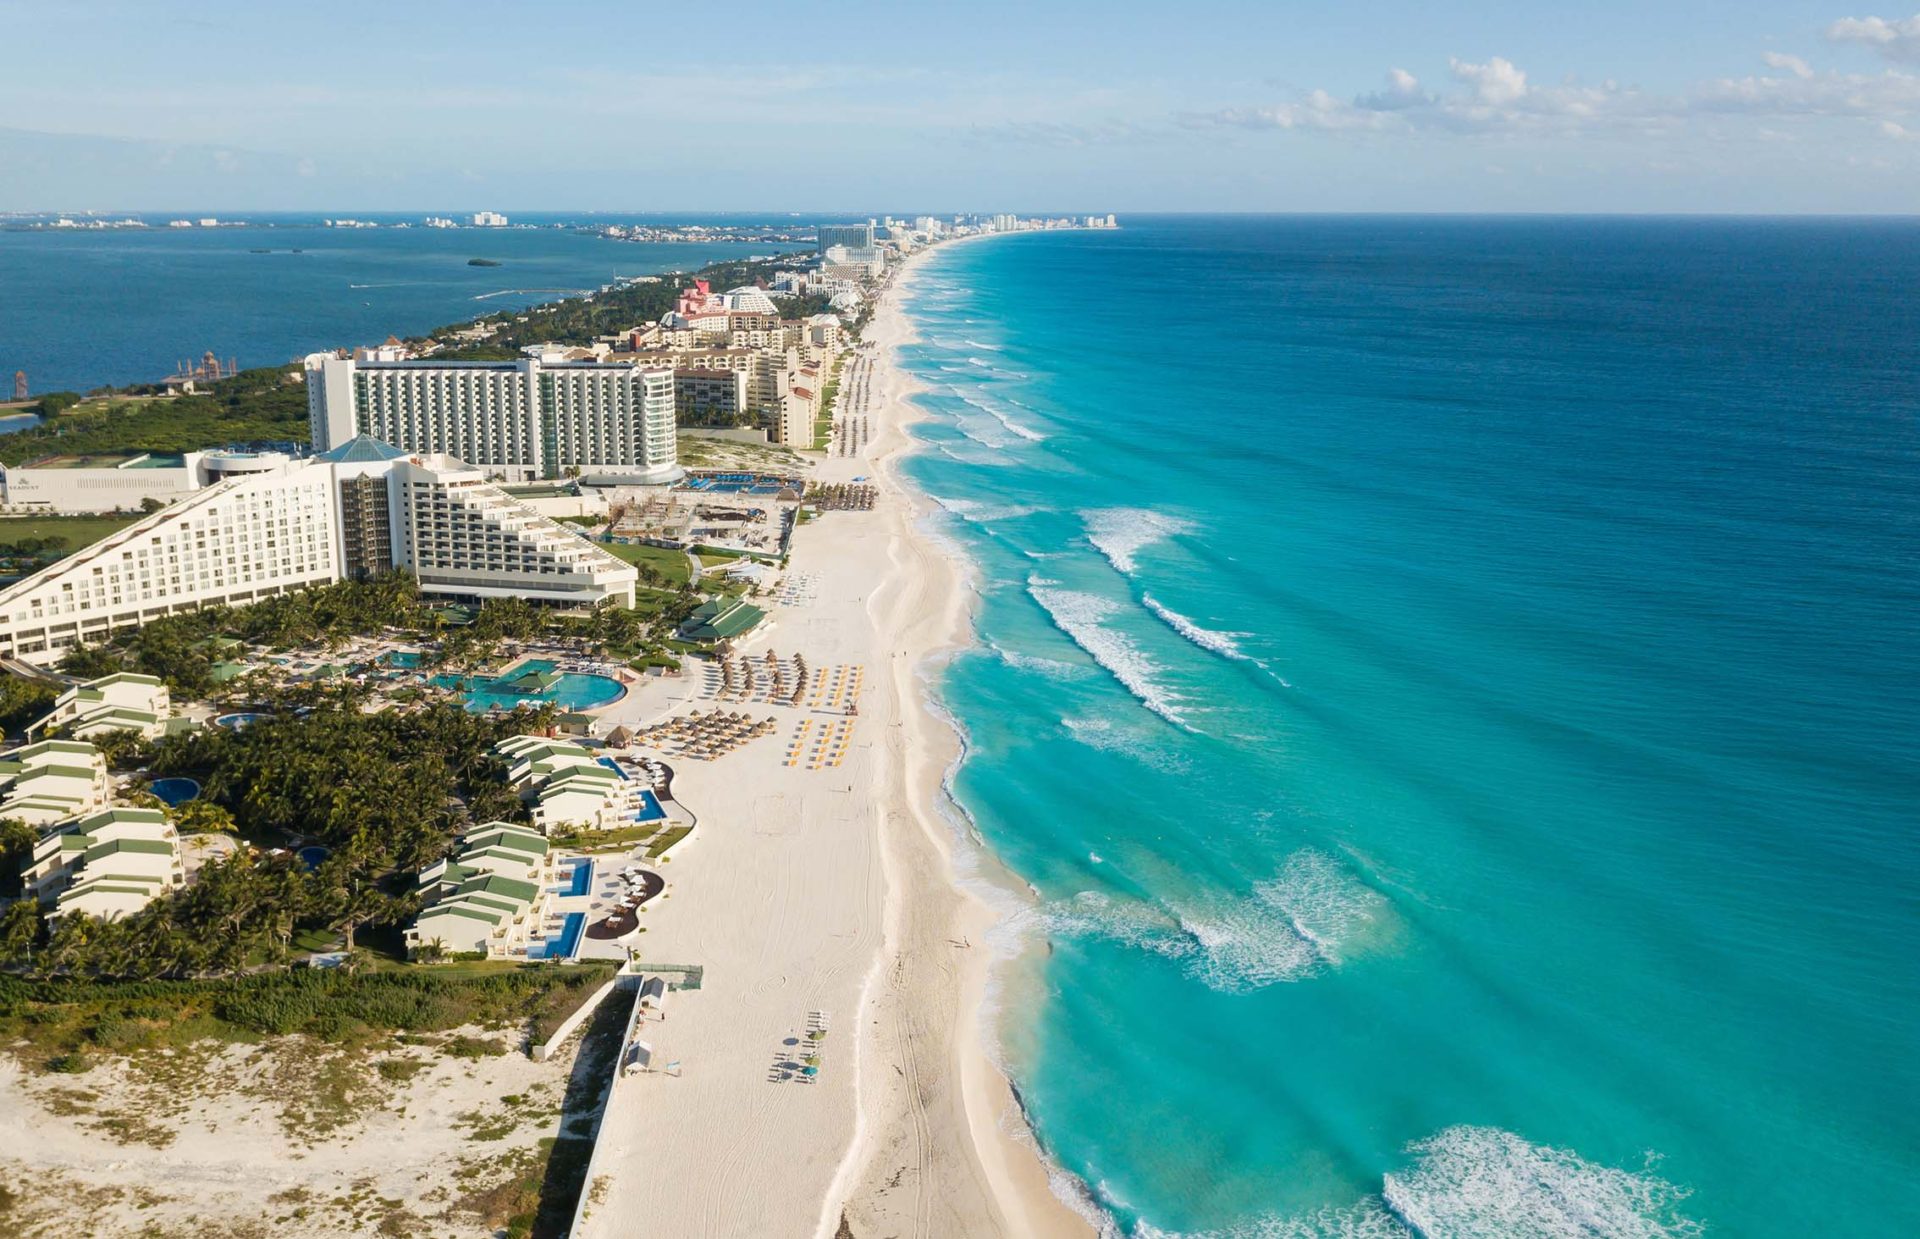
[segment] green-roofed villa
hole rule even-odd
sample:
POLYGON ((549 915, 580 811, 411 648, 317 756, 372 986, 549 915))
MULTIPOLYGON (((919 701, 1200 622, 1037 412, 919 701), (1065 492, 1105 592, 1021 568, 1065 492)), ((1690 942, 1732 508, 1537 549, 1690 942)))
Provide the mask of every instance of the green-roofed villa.
POLYGON ((427 906, 404 934, 410 950, 431 943, 453 953, 481 953, 498 958, 525 956, 535 935, 541 931, 551 900, 550 888, 554 880, 554 857, 545 838, 516 823, 492 822, 473 828, 453 855, 420 872, 419 885, 427 906))
POLYGON ((170 714, 170 696, 166 685, 156 677, 131 673, 116 673, 64 690, 49 713, 29 727, 28 734, 46 735, 58 729, 77 740, 117 730, 134 730, 150 740, 164 734, 170 714))
POLYGON ((14 818, 30 826, 47 826, 104 808, 109 803, 110 787, 104 758, 93 745, 82 741, 42 740, 0 755, 0 818, 14 818))
POLYGON ((107 809, 70 821, 41 836, 21 876, 26 890, 57 918, 75 912, 110 920, 137 911, 158 896, 185 883, 175 828, 160 810, 124 806, 107 809))
POLYGON ((529 806, 534 825, 544 835, 559 829, 617 829, 631 824, 643 805, 638 789, 619 770, 582 745, 563 739, 526 735, 506 738, 493 751, 508 767, 508 782, 529 806))
POLYGON ((739 598, 717 597, 707 601, 694 611, 681 626, 678 634, 680 639, 697 644, 706 644, 733 640, 756 628, 766 617, 766 612, 739 598))

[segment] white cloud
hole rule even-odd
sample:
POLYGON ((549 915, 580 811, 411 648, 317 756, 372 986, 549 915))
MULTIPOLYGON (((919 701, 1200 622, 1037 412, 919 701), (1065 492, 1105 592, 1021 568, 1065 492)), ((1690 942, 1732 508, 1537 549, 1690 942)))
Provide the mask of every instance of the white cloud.
POLYGON ((1502 57, 1494 56, 1486 64, 1474 64, 1455 59, 1450 59, 1450 69, 1455 79, 1471 87, 1473 95, 1478 102, 1487 106, 1498 107, 1517 102, 1528 94, 1530 89, 1524 72, 1502 57))
POLYGON ((1875 16, 1861 18, 1847 17, 1834 22, 1825 33, 1830 41, 1859 43, 1870 46, 1888 59, 1904 62, 1920 62, 1920 14, 1910 18, 1890 20, 1875 16))
POLYGON ((1513 62, 1497 55, 1480 64, 1453 58, 1448 63, 1456 89, 1427 92, 1410 71, 1392 69, 1384 90, 1344 100, 1319 88, 1288 102, 1182 116, 1188 127, 1218 126, 1386 134, 1439 133, 1570 137, 1596 133, 1659 138, 1694 124, 1711 138, 1780 141, 1788 136, 1778 122, 1835 118, 1920 129, 1920 74, 1891 67, 1879 73, 1853 74, 1816 70, 1799 56, 1769 51, 1761 58, 1776 72, 1705 81, 1678 93, 1652 94, 1616 83, 1539 85, 1513 62), (1728 118, 1745 118, 1752 128, 1723 128, 1728 118))
POLYGON ((1763 53, 1762 59, 1769 67, 1786 70, 1798 78, 1805 79, 1813 77, 1813 70, 1803 58, 1789 54, 1770 51, 1763 53))

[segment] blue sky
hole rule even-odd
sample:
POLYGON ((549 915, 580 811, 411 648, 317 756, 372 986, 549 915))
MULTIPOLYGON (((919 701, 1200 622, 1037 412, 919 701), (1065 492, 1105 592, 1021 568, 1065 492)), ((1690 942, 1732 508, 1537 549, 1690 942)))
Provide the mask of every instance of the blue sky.
POLYGON ((403 0, 322 5, 0 0, 0 209, 574 210, 1056 210, 1912 212, 1920 201, 1920 14, 1876 4, 1709 0, 1595 3, 1166 2, 883 4, 553 4, 403 0))

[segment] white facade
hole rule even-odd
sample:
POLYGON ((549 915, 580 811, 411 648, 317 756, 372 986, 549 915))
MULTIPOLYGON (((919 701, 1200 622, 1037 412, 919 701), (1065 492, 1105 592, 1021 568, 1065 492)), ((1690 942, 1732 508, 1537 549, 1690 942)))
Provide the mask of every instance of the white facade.
POLYGON ((482 471, 446 457, 413 457, 361 438, 331 454, 221 481, 0 591, 0 656, 52 663, 65 650, 173 613, 215 605, 241 605, 286 592, 396 568, 413 572, 424 592, 466 598, 514 597, 587 608, 609 598, 631 606, 637 571, 571 528, 533 513, 490 482, 482 471))
POLYGON ((92 744, 65 740, 42 740, 0 755, 0 818, 12 818, 33 827, 47 825, 106 807, 111 791, 104 758, 92 744))
POLYGON ((117 673, 66 689, 57 699, 53 710, 28 728, 29 735, 63 729, 75 740, 119 730, 132 730, 151 740, 164 733, 170 714, 170 693, 164 682, 156 677, 131 673, 117 673))
POLYGON ((11 509, 80 514, 139 509, 148 498, 167 503, 204 485, 207 479, 202 454, 128 453, 103 457, 54 456, 20 465, 0 468, 0 503, 11 509))
POLYGON ((671 371, 593 362, 548 362, 534 356, 512 362, 364 362, 316 353, 305 359, 311 436, 315 451, 325 451, 363 433, 408 452, 445 453, 511 482, 578 476, 586 480, 631 484, 667 483, 679 478, 671 371))
POLYGON ((410 570, 425 592, 472 598, 518 598, 587 608, 609 598, 631 607, 638 570, 613 556, 577 530, 536 513, 511 498, 480 471, 442 459, 397 461, 389 475, 395 565, 410 570))
POLYGON ((622 774, 600 763, 594 751, 565 740, 523 735, 502 741, 493 752, 509 766, 508 781, 528 803, 534 824, 544 834, 566 828, 613 829, 630 825, 641 804, 634 787, 622 774))
POLYGON ((308 468, 239 478, 203 489, 0 591, 0 655, 52 663, 68 647, 102 640, 108 635, 175 612, 219 604, 236 605, 338 579, 337 545, 328 471, 308 468))
POLYGON ((184 871, 174 827, 160 810, 124 807, 105 810, 71 821, 41 838, 22 874, 27 893, 62 916, 77 912, 107 920, 132 913, 168 891, 184 885, 184 871))

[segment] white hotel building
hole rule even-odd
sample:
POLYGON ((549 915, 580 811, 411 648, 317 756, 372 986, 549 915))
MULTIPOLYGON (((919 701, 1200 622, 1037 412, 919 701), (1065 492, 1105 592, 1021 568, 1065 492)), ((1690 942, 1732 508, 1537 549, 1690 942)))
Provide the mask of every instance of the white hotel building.
POLYGON ((0 656, 48 664, 74 645, 91 643, 168 614, 215 605, 242 605, 298 589, 395 570, 410 571, 426 593, 465 599, 516 597, 568 607, 590 607, 609 598, 631 606, 637 571, 571 528, 536 514, 489 482, 484 472, 448 457, 411 455, 361 436, 311 458, 224 480, 199 491, 0 591, 0 656))
POLYGON ((409 452, 444 453, 510 482, 573 477, 612 484, 660 484, 678 480, 673 369, 531 358, 500 362, 365 361, 323 352, 306 357, 306 379, 313 450, 322 452, 363 434, 409 452))

